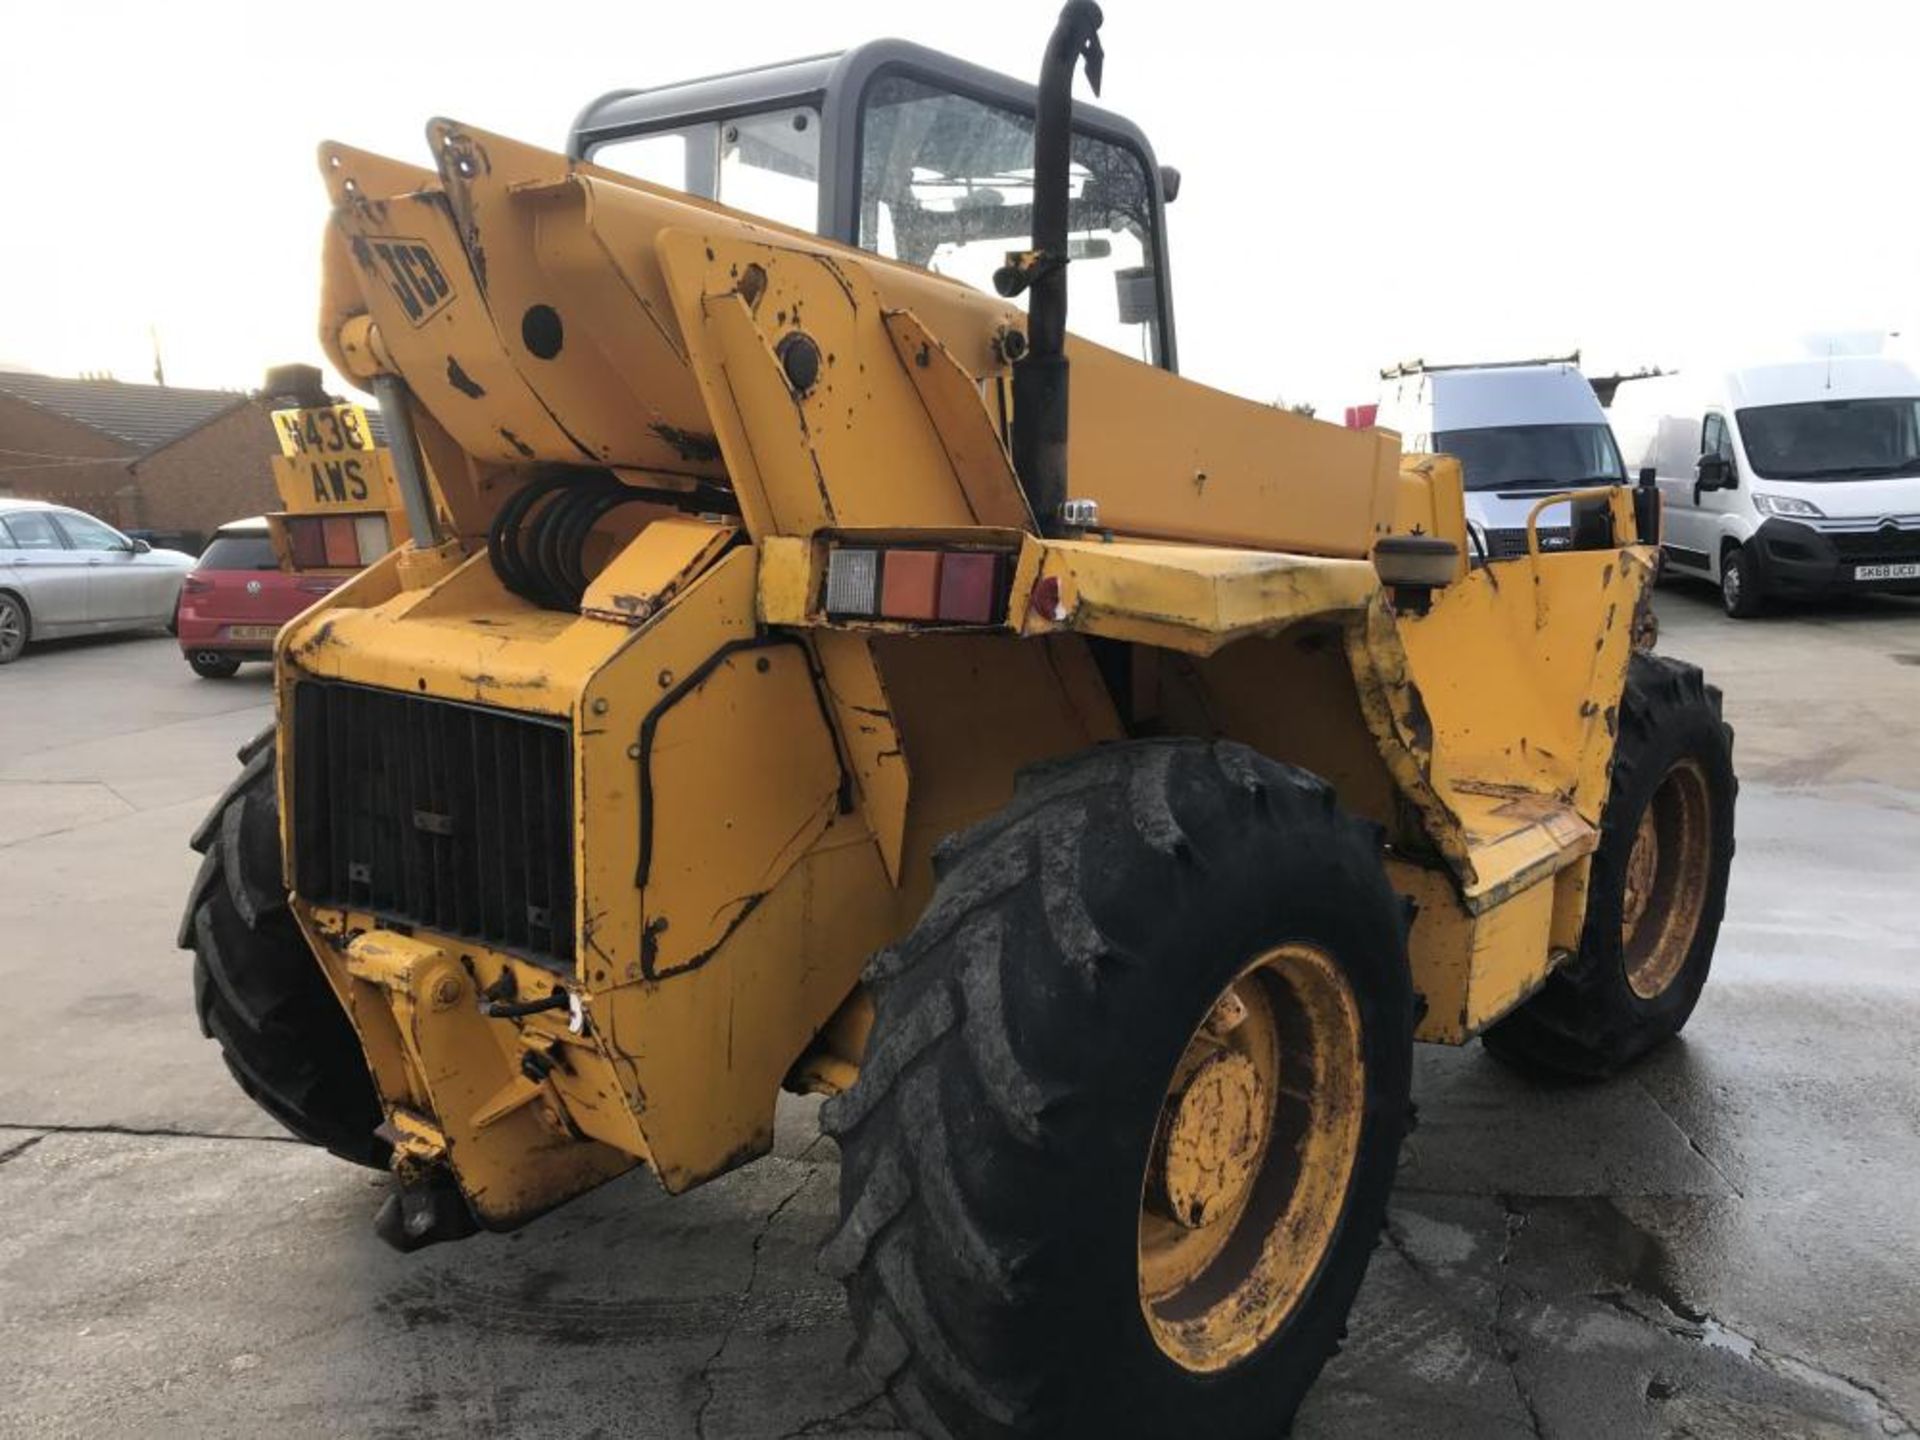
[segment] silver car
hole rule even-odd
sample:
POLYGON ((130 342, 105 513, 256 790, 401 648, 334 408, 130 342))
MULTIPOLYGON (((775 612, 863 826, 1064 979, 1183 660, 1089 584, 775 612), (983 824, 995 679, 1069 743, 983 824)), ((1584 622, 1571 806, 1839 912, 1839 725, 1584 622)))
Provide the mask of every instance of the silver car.
POLYGON ((0 665, 18 658, 29 641, 105 632, 162 627, 172 620, 183 579, 195 563, 192 556, 129 538, 98 519, 66 507, 30 500, 0 498, 0 665))

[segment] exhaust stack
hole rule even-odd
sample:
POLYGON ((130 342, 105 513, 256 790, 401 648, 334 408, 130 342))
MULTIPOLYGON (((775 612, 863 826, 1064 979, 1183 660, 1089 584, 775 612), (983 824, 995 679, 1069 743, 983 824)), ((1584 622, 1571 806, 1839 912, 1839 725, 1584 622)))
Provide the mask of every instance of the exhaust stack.
POLYGON ((1011 254, 994 276, 995 289, 1008 299, 1030 289, 1027 350, 1013 367, 1014 414, 1012 444, 1015 469, 1043 534, 1057 535, 1070 528, 1061 512, 1068 496, 1069 366, 1064 349, 1068 303, 1067 281, 1073 77, 1083 56, 1089 83, 1096 96, 1100 90, 1104 54, 1097 35, 1104 18, 1095 0, 1068 0, 1047 45, 1039 81, 1034 144, 1033 229, 1030 250, 1011 254))

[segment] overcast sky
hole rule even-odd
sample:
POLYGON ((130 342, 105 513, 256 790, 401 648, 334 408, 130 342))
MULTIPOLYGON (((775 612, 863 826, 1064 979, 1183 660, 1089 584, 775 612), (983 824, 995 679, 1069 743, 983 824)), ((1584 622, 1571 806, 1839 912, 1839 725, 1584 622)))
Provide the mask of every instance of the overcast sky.
MULTIPOLYGON (((1133 117, 1185 179, 1169 220, 1183 368, 1197 378, 1252 396, 1337 404, 1369 397, 1378 366, 1400 359, 1508 358, 1583 348, 1591 370, 1665 363, 1831 329, 1920 328, 1920 3, 1389 0, 1257 5, 1110 0, 1104 103, 1133 117)), ((580 104, 602 91, 825 51, 891 33, 1018 75, 1032 75, 1055 8, 1044 1, 593 4, 556 0, 365 7, 62 0, 9 7, 0 81, 0 364, 146 379, 157 328, 171 383, 248 388, 273 361, 320 358, 312 333, 324 199, 311 157, 326 137, 425 163, 423 123, 437 114, 558 148, 580 104)))

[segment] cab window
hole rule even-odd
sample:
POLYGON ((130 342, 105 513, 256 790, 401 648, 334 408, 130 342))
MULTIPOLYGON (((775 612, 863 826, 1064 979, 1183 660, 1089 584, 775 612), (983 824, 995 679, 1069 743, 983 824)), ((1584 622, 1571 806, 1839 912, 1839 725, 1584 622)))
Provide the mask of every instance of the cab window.
POLYGON ((790 227, 811 232, 817 229, 819 196, 819 121, 812 107, 796 107, 741 116, 618 140, 594 148, 591 162, 663 186, 713 200, 790 227))
MULTIPOLYGON (((861 111, 859 244, 864 249, 946 275, 991 292, 991 277, 1010 251, 1028 248, 1032 230, 1034 121, 1029 116, 899 75, 884 75, 869 86, 861 111)), ((1072 144, 1069 221, 1069 327, 1077 334, 1151 364, 1163 351, 1156 256, 1154 192, 1144 159, 1130 149, 1076 131, 1072 144)))

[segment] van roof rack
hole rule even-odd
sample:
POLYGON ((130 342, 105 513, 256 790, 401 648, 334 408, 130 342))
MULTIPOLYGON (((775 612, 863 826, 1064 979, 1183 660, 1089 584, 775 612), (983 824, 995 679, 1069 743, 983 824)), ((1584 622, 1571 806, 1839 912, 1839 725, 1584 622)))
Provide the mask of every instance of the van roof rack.
POLYGON ((1558 364, 1579 365, 1581 353, 1577 349, 1567 355, 1505 361, 1467 362, 1448 364, 1430 364, 1422 360, 1415 359, 1382 369, 1379 376, 1384 380, 1395 379, 1419 374, 1472 369, 1520 368, 1558 364))

